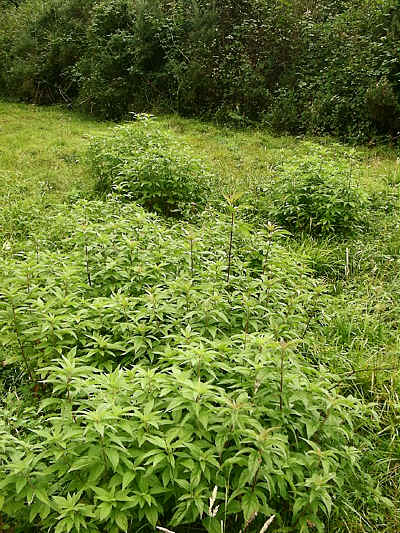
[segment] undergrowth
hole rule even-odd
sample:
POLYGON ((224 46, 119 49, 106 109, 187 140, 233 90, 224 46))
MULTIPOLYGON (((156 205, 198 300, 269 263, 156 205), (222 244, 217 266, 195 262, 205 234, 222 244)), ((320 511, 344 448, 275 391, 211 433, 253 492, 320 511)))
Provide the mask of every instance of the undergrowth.
POLYGON ((126 201, 135 201, 151 210, 167 215, 179 215, 183 212, 199 210, 204 206, 210 193, 212 176, 205 168, 203 164, 186 150, 170 136, 153 126, 151 116, 141 114, 136 116, 136 124, 117 126, 107 138, 93 139, 88 154, 91 171, 96 179, 96 190, 103 195, 113 192, 126 201))
MULTIPOLYGON (((3 134, 14 127, 17 113, 24 132, 36 132, 37 144, 24 148, 32 158, 29 172, 12 159, 15 145, 0 153, 7 197, 3 200, 0 271, 0 532, 80 532, 157 531, 229 533, 290 532, 391 532, 399 530, 398 479, 398 254, 399 250, 397 205, 398 164, 392 153, 352 149, 328 141, 269 137, 259 132, 232 132, 197 122, 167 116, 152 125, 126 124, 109 135, 108 127, 64 114, 1 104, 10 114, 9 121, 2 115, 3 134), (210 174, 209 189, 192 220, 164 217, 148 211, 110 186, 102 198, 92 195, 95 184, 85 180, 85 146, 77 153, 79 137, 100 154, 97 167, 115 180, 136 162, 135 154, 181 156, 177 144, 190 144, 210 174), (66 134, 61 164, 51 169, 55 189, 42 188, 43 146, 49 146, 61 117, 78 128, 66 134), (299 200, 299 215, 291 220, 285 200, 298 201, 284 187, 316 177, 328 182, 330 193, 317 186, 308 212, 299 200), (347 185, 355 205, 343 204, 341 194, 347 185), (23 204, 17 194, 22 185, 30 192, 23 204), (44 119, 50 132, 37 136, 44 119), (124 160, 126 139, 134 139, 124 160), (8 179, 13 165, 17 171, 15 181, 8 179), (148 145, 134 143, 145 137, 148 145)), ((205 175, 195 171, 181 187, 196 187, 205 175)), ((157 193, 157 179, 147 183, 149 195, 157 193)))

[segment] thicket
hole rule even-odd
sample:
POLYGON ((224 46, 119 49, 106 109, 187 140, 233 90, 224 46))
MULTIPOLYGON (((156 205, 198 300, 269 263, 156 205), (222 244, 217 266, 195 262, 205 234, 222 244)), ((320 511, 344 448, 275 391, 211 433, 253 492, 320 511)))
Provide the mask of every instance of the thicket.
MULTIPOLYGON (((364 449, 374 449, 368 428, 376 416, 374 408, 340 387, 343 378, 322 361, 312 360, 307 336, 315 338, 321 327, 314 319, 316 307, 325 307, 327 313, 335 314, 332 298, 297 256, 281 246, 282 235, 275 227, 249 232, 241 224, 232 228, 230 217, 213 214, 195 228, 180 224, 169 226, 131 204, 109 202, 80 202, 74 207, 65 206, 57 216, 57 238, 49 234, 6 249, 1 259, 0 316, 3 359, 1 370, 2 398, 0 416, 0 507, 7 523, 22 531, 51 529, 59 533, 73 531, 152 531, 156 525, 202 525, 208 532, 260 530, 264 521, 274 514, 276 531, 324 531, 327 522, 339 523, 346 506, 384 512, 391 506, 368 471, 364 449)), ((339 335, 332 323, 332 340, 339 335)))
POLYGON ((150 124, 151 116, 138 116, 138 124, 118 126, 106 137, 92 140, 88 156, 91 171, 96 180, 96 190, 103 195, 113 193, 122 200, 134 201, 150 210, 166 215, 176 216, 186 213, 198 211, 204 207, 210 194, 212 179, 211 173, 206 171, 205 166, 186 149, 169 135, 150 124))
MULTIPOLYGON (((375 197, 361 180, 359 159, 370 155, 338 145, 292 140, 287 156, 270 136, 255 135, 258 151, 253 163, 262 165, 254 180, 248 180, 244 168, 234 182, 209 182, 210 190, 203 192, 204 169, 188 154, 174 151, 179 138, 143 116, 136 122, 106 130, 88 142, 90 161, 102 199, 71 191, 66 203, 54 205, 43 187, 43 137, 25 151, 37 152, 38 171, 12 170, 15 153, 6 142, 8 171, 3 179, 8 192, 0 212, 0 386, 0 531, 7 533, 151 532, 167 529, 176 533, 266 533, 362 532, 398 530, 398 416, 399 228, 398 205, 399 167, 393 159, 384 187, 377 175, 375 197), (191 221, 152 214, 148 210, 169 214, 186 199, 197 198, 200 207, 191 221), (364 217, 377 224, 364 233, 359 230, 364 217), (178 177, 182 188, 162 189, 178 177), (27 202, 20 202, 21 192, 30 192, 27 202), (292 229, 293 235, 278 226, 275 220, 292 229), (346 241, 348 225, 355 233, 346 241), (159 204, 160 189, 166 194, 159 204), (141 201, 146 209, 129 200, 141 201)), ((63 159, 75 168, 84 157, 73 142, 66 153, 65 143, 57 144, 49 163, 64 175, 63 159)), ((33 129, 34 117, 50 116, 31 106, 27 115, 30 134, 43 131, 43 120, 33 129)), ((228 144, 233 132, 218 130, 215 145, 228 144)), ((366 159, 363 170, 368 173, 379 161, 366 159)), ((196 123, 197 132, 213 128, 196 123)), ((7 126, 13 136, 16 119, 7 126)), ((60 139, 57 128, 50 141, 60 139)))
POLYGON ((18 3, 6 2, 0 24, 0 89, 3 94, 38 103, 65 102, 79 106, 102 117, 118 119, 132 111, 139 112, 160 108, 190 115, 202 115, 241 124, 257 121, 274 129, 296 132, 333 133, 351 140, 363 141, 375 137, 397 137, 400 126, 400 69, 399 46, 400 28, 399 7, 396 0, 326 0, 319 2, 274 0, 270 2, 255 0, 234 1, 180 0, 172 3, 165 0, 91 0, 83 4, 75 0, 25 0, 18 3))

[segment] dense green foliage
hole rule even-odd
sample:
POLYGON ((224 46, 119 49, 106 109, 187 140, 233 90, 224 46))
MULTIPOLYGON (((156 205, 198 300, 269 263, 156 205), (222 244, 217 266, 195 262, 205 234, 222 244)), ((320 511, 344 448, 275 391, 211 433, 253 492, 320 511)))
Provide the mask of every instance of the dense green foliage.
POLYGON ((188 153, 181 144, 175 143, 172 137, 149 125, 149 117, 141 116, 137 125, 117 126, 108 137, 93 140, 89 153, 91 171, 97 180, 96 189, 103 194, 113 192, 123 199, 136 202, 150 209, 166 215, 177 215, 185 211, 194 211, 205 205, 207 196, 210 190, 211 174, 207 172, 200 162, 188 153))
POLYGON ((349 233, 366 224, 367 206, 366 196, 355 181, 352 175, 352 166, 349 162, 338 157, 332 159, 323 152, 305 159, 297 159, 285 161, 277 171, 277 177, 265 191, 260 190, 256 200, 264 216, 268 216, 280 224, 295 232, 303 231, 318 235, 323 234, 330 234, 339 235, 349 233))
POLYGON ((16 7, 14 2, 8 2, 0 26, 0 90, 3 94, 38 103, 63 102, 74 103, 102 117, 121 118, 131 112, 149 111, 156 107, 193 115, 205 115, 242 124, 257 120, 271 128, 293 132, 332 132, 345 138, 362 141, 379 136, 397 136, 400 125, 400 69, 399 46, 400 27, 399 8, 397 0, 324 0, 319 2, 274 0, 270 2, 258 0, 211 2, 205 0, 168 2, 164 0, 91 0, 83 3, 76 0, 24 0, 16 7))
POLYGON ((307 271, 277 243, 269 246, 262 232, 235 235, 230 285, 226 285, 227 254, 224 248, 230 228, 222 219, 200 226, 194 248, 180 226, 169 229, 132 206, 121 208, 119 204, 90 203, 68 210, 68 238, 60 240, 54 252, 26 248, 14 260, 8 255, 1 264, 2 278, 0 314, 3 342, 13 354, 5 365, 20 361, 30 379, 44 386, 39 413, 20 420, 11 395, 2 412, 3 511, 24 523, 30 521, 60 532, 86 527, 90 531, 119 531, 148 520, 154 527, 159 519, 174 526, 198 521, 207 514, 208 500, 214 486, 218 487, 219 512, 214 520, 204 519, 209 531, 219 531, 219 519, 242 513, 245 521, 256 511, 261 515, 278 514, 279 520, 307 532, 307 520, 323 529, 323 517, 331 514, 333 494, 345 496, 350 478, 354 488, 361 466, 352 429, 364 412, 359 401, 329 390, 337 378, 325 370, 302 365, 296 347, 305 329, 315 282, 307 276, 307 271), (269 257, 264 259, 262 251, 269 247, 269 257))
POLYGON ((229 286, 226 282, 229 223, 214 218, 186 236, 181 225, 169 229, 134 207, 90 202, 69 210, 58 220, 68 237, 52 243, 56 250, 48 253, 46 243, 29 245, 3 258, 0 311, 2 342, 10 354, 4 361, 5 368, 20 364, 39 391, 38 413, 17 410, 11 393, 2 408, 2 478, 3 511, 21 524, 31 523, 62 532, 84 528, 90 531, 123 531, 147 521, 154 526, 159 519, 173 526, 202 520, 209 532, 220 531, 219 520, 242 514, 245 522, 256 512, 261 515, 277 514, 281 524, 291 524, 296 530, 307 531, 310 522, 323 532, 324 517, 338 513, 340 500, 356 489, 358 499, 372 491, 379 505, 387 505, 366 474, 360 484, 361 458, 353 428, 364 415, 365 407, 351 395, 342 396, 335 387, 337 376, 319 366, 302 365, 297 346, 303 344, 317 285, 296 258, 274 241, 280 234, 237 231, 234 239, 229 286), (208 500, 214 486, 218 486, 219 515, 206 519, 208 500))
MULTIPOLYGON (((315 533, 363 533, 396 531, 399 523, 398 489, 399 389, 398 347, 399 295, 399 164, 395 153, 352 149, 326 140, 326 144, 218 129, 199 122, 170 118, 126 124, 115 129, 52 109, 0 104, 10 115, 2 120, 3 149, 0 153, 0 181, 8 193, 0 201, 0 529, 8 533, 151 532, 160 527, 179 533, 266 533, 315 533), (132 154, 148 155, 157 169, 158 158, 169 157, 184 137, 174 131, 184 129, 205 144, 202 156, 214 174, 205 204, 190 221, 153 214, 154 204, 140 206, 107 184, 108 195, 97 198, 95 179, 87 177, 92 190, 85 193, 81 172, 87 175, 81 143, 86 144, 104 181, 115 179, 133 164, 132 154), (312 213, 321 214, 311 235, 305 235, 302 214, 290 220, 292 233, 279 228, 278 198, 295 200, 284 187, 285 181, 311 184, 322 179, 321 193, 312 198, 312 213), (363 227, 350 206, 341 204, 339 190, 346 187, 356 201, 370 199, 363 227), (243 161, 231 157, 246 140, 253 181, 243 161), (238 172, 234 182, 215 175, 222 166, 222 146, 230 163, 225 178, 238 172), (337 212, 354 224, 347 235, 337 212), (271 183, 260 206, 256 190, 271 183)), ((202 185, 203 173, 192 173, 185 186, 202 185)), ((146 183, 148 195, 157 193, 157 180, 146 183)))

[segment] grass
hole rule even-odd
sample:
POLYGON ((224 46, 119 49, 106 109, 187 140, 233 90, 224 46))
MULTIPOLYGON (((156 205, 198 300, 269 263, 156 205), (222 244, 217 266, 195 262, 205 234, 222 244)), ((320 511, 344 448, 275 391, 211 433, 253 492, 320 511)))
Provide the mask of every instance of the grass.
POLYGON ((40 198, 45 195, 50 203, 64 200, 74 186, 85 189, 90 187, 83 163, 88 137, 107 130, 107 124, 97 122, 86 117, 66 112, 57 108, 42 108, 32 105, 5 104, 0 102, 0 132, 1 136, 0 167, 1 185, 4 190, 13 192, 14 187, 19 187, 27 196, 40 198))
MULTIPOLYGON (((294 160, 305 161, 320 153, 326 158, 350 161, 353 175, 366 195, 372 199, 368 229, 343 238, 300 235, 279 239, 282 262, 274 255, 268 281, 267 297, 277 306, 276 319, 289 322, 289 310, 279 312, 279 306, 289 309, 285 268, 306 268, 315 289, 301 305, 304 316, 296 326, 299 357, 305 364, 336 375, 336 388, 368 405, 373 403, 376 416, 363 421, 354 430, 365 445, 363 467, 374 479, 394 505, 390 509, 369 511, 373 503, 365 501, 365 508, 348 507, 343 519, 332 524, 327 521, 326 530, 331 532, 370 533, 377 530, 387 533, 400 531, 399 512, 398 457, 399 367, 400 344, 398 338, 399 306, 400 228, 399 202, 400 168, 398 150, 385 147, 350 147, 329 138, 276 137, 262 130, 234 130, 176 116, 165 116, 158 119, 160 129, 167 130, 191 149, 217 175, 216 194, 231 195, 238 192, 253 194, 260 185, 273 183, 281 165, 294 160), (281 288, 273 286, 276 280, 283 283, 281 288)), ((43 255, 59 249, 65 262, 78 251, 67 241, 81 231, 80 242, 87 254, 85 268, 93 268, 99 256, 112 277, 114 268, 110 255, 118 253, 118 246, 125 246, 125 225, 121 237, 117 230, 119 211, 108 215, 107 229, 111 235, 104 234, 104 246, 98 249, 86 241, 101 233, 101 215, 86 235, 86 220, 75 229, 77 198, 92 200, 95 179, 89 174, 85 159, 90 137, 107 135, 113 125, 60 109, 5 103, 0 103, 0 185, 3 193, 0 199, 0 249, 5 265, 10 265, 10 276, 14 276, 12 260, 25 259, 32 241, 40 240, 43 255)), ((207 272, 197 273, 203 257, 209 260, 210 252, 196 231, 199 242, 182 241, 182 227, 173 223, 171 233, 165 229, 167 241, 163 242, 162 230, 142 249, 143 257, 152 250, 157 258, 157 265, 151 265, 151 256, 144 260, 138 279, 144 278, 153 267, 157 277, 168 261, 164 253, 182 253, 182 247, 187 246, 188 268, 192 278, 203 275, 202 290, 208 285, 207 272)), ((228 220, 218 226, 226 240, 214 235, 222 262, 226 260, 229 243, 229 263, 239 262, 238 242, 249 237, 239 235, 241 221, 235 219, 233 248, 228 220)), ((244 320, 246 336, 250 321, 259 313, 258 305, 249 288, 235 312, 246 302, 252 302, 244 320)), ((201 298, 189 282, 184 309, 189 306, 190 298, 201 298)), ((216 302, 228 302, 236 296, 223 288, 221 300, 215 292, 216 302)), ((257 219, 255 232, 264 229, 266 221, 257 219)), ((251 244, 252 259, 259 260, 256 244, 251 244)), ((181 256, 167 268, 174 268, 184 260, 181 256)), ((277 519, 268 531, 276 531, 277 519)), ((212 335, 222 326, 216 323, 212 335)), ((146 219, 145 228, 154 228, 146 219)), ((2 387, 12 379, 7 375, 2 387)), ((237 273, 233 272, 234 279, 242 279, 237 273)), ((170 308, 164 316, 173 316, 170 308)), ((34 260, 26 269, 34 268, 34 260)))
POLYGON ((330 138, 322 138, 283 136, 275 136, 262 131, 253 130, 247 131, 237 131, 176 116, 159 118, 159 124, 173 131, 178 138, 192 146, 195 152, 205 159, 220 176, 223 184, 226 188, 243 190, 261 183, 273 175, 276 165, 291 157, 306 158, 323 147, 331 157, 342 156, 354 159, 358 163, 357 174, 368 192, 381 191, 387 180, 396 181, 400 180, 400 161, 395 150, 380 147, 372 148, 346 146, 330 138))
MULTIPOLYGON (((12 194, 30 199, 35 198, 50 204, 65 200, 74 189, 89 190, 92 184, 83 161, 90 136, 106 133, 113 125, 96 121, 87 116, 69 112, 57 107, 40 107, 33 105, 0 103, 0 133, 2 141, 0 152, 0 184, 6 193, 1 199, 8 203, 12 194)), ((332 155, 338 154, 354 158, 361 163, 357 171, 361 181, 368 191, 382 191, 387 182, 396 183, 400 180, 400 161, 394 150, 378 148, 356 148, 344 146, 329 138, 302 138, 287 136, 276 137, 261 131, 237 131, 194 120, 185 119, 178 116, 165 116, 158 120, 160 126, 173 132, 177 138, 188 144, 219 176, 227 194, 237 189, 244 190, 259 183, 273 175, 275 166, 289 157, 306 157, 322 146, 332 155)))
POLYGON ((107 131, 109 125, 97 122, 76 114, 67 113, 59 108, 40 108, 36 106, 0 103, 0 186, 3 193, 0 199, 0 234, 3 241, 28 234, 40 218, 40 214, 46 210, 50 212, 57 203, 64 202, 76 191, 83 194, 91 189, 91 183, 84 164, 85 151, 90 136, 107 131))

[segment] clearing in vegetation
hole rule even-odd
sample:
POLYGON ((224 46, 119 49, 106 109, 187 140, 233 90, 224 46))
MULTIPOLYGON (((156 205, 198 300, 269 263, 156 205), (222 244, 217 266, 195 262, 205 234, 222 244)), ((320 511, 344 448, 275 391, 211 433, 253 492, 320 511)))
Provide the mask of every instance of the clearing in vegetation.
POLYGON ((236 131, 174 116, 153 118, 143 114, 118 127, 54 108, 0 103, 0 178, 3 192, 0 202, 0 532, 151 532, 163 528, 177 533, 344 532, 399 532, 399 338, 399 162, 395 150, 347 147, 328 138, 274 137, 261 130, 236 131))

